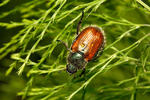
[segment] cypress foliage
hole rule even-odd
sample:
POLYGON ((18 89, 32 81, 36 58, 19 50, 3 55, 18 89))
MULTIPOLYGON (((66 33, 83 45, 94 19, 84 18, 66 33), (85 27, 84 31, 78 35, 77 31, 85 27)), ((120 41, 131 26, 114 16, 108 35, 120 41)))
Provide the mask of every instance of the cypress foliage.
MULTIPOLYGON (((17 95, 22 97, 22 99, 29 100, 101 100, 149 100, 150 78, 149 76, 150 72, 150 19, 149 21, 150 13, 150 0, 100 0, 24 0, 17 2, 20 0, 5 0, 0 3, 1 12, 0 17, 0 26, 3 30, 0 34, 5 34, 15 32, 11 35, 9 35, 7 42, 1 41, 0 58, 2 60, 6 59, 12 61, 4 75, 9 76, 13 73, 17 72, 18 76, 24 80, 26 80, 25 86, 17 95), (67 54, 69 53, 64 46, 57 41, 57 39, 62 40, 70 46, 76 35, 76 30, 77 24, 82 14, 83 9, 85 13, 80 31, 88 25, 95 25, 102 28, 105 33, 105 42, 106 40, 105 48, 101 57, 94 61, 87 63, 85 76, 75 78, 75 75, 70 75, 65 71, 67 54)), ((81 72, 79 71, 76 76, 81 72)))

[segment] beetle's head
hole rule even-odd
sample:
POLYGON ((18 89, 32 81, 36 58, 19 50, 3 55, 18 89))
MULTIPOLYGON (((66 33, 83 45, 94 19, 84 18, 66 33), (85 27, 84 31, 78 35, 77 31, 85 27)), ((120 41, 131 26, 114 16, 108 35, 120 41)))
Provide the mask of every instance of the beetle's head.
POLYGON ((76 52, 74 53, 70 53, 69 57, 68 58, 68 63, 66 67, 67 73, 68 71, 71 75, 72 74, 77 72, 77 69, 83 68, 81 67, 84 66, 84 54, 81 52, 76 52))
POLYGON ((77 73, 77 67, 71 64, 67 64, 66 71, 67 69, 67 73, 68 72, 71 74, 75 73, 76 71, 77 73))

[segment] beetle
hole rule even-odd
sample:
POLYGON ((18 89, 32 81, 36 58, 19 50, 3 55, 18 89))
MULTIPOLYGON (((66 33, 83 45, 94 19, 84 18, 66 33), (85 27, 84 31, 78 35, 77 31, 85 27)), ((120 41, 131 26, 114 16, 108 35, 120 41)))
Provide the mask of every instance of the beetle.
POLYGON ((69 55, 67 59, 68 64, 67 64, 66 68, 67 72, 71 73, 69 74, 73 74, 75 73, 80 69, 82 69, 82 71, 80 75, 82 75, 85 71, 85 67, 88 62, 93 60, 94 59, 98 58, 102 53, 104 49, 104 32, 101 28, 94 26, 89 26, 84 29, 80 32, 80 35, 79 32, 80 28, 84 14, 84 12, 82 12, 82 14, 81 18, 78 23, 77 28, 77 36, 75 40, 74 40, 70 49, 68 47, 66 43, 60 40, 56 40, 59 41, 63 44, 64 44, 66 48, 67 48, 69 52, 70 51, 69 55))

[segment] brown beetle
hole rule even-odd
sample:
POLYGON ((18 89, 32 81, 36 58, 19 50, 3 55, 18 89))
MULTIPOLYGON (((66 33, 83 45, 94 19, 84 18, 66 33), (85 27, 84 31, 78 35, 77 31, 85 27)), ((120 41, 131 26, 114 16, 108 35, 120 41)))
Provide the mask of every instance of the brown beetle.
POLYGON ((84 12, 82 12, 82 16, 78 24, 77 29, 77 35, 78 35, 75 40, 74 40, 72 44, 71 49, 68 48, 66 44, 66 43, 63 42, 64 41, 58 40, 58 41, 62 42, 66 47, 70 52, 68 57, 67 60, 68 63, 66 69, 68 72, 72 74, 77 72, 78 69, 82 69, 83 70, 81 74, 82 75, 85 71, 85 67, 87 63, 95 58, 96 58, 102 54, 104 46, 104 37, 102 29, 98 28, 100 27, 93 26, 89 26, 84 29, 79 33, 81 34, 78 34, 80 29, 80 27, 84 14, 84 12))

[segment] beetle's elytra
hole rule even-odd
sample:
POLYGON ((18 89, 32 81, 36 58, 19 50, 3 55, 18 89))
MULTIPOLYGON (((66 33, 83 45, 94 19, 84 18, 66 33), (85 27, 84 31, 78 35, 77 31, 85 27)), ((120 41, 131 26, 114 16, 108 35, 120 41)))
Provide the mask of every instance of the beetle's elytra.
POLYGON ((83 53, 84 55, 84 60, 87 62, 93 59, 93 58, 98 51, 101 46, 103 45, 104 39, 103 35, 100 29, 96 27, 90 26, 86 28, 81 32, 73 43, 71 48, 72 52, 79 52, 79 51, 83 53))
POLYGON ((83 74, 85 71, 85 67, 88 62, 99 56, 98 54, 100 53, 101 54, 103 50, 104 46, 104 38, 103 31, 99 28, 95 26, 91 26, 87 27, 80 32, 80 34, 78 34, 79 32, 80 24, 81 24, 84 13, 82 11, 82 16, 78 24, 77 29, 77 35, 78 35, 75 40, 74 40, 72 44, 71 49, 69 49, 65 43, 63 41, 59 40, 60 41, 63 43, 70 52, 68 57, 67 60, 68 63, 66 69, 68 72, 72 74, 77 72, 78 69, 82 69, 83 70, 81 74, 83 74))

